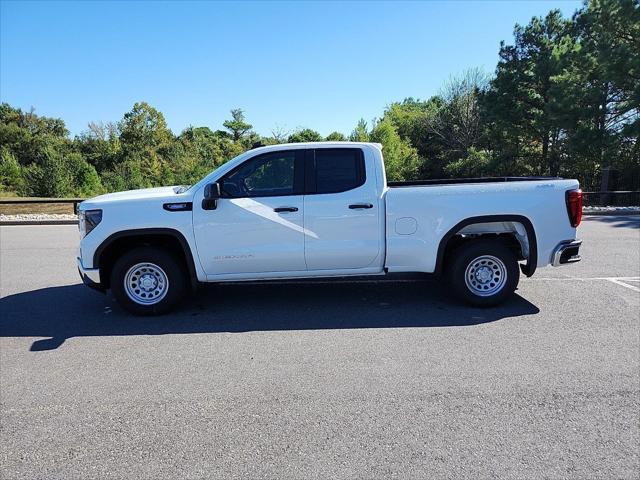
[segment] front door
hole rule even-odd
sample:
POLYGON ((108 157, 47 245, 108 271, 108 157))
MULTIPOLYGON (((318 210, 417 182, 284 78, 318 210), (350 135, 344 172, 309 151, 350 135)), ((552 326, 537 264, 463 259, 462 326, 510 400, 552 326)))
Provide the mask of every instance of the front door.
POLYGON ((201 203, 203 192, 199 192, 194 201, 193 210, 194 230, 199 258, 207 275, 221 275, 254 273, 302 271, 306 270, 304 254, 304 202, 302 193, 304 188, 304 150, 282 150, 253 157, 237 167, 219 180, 222 198, 218 200, 217 208, 213 210, 203 210, 201 203))

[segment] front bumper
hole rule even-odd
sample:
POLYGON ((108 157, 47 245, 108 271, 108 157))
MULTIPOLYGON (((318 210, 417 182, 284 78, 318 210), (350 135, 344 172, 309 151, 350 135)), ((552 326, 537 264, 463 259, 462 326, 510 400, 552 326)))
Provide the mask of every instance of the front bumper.
POLYGON ((582 259, 579 254, 579 250, 583 240, 572 240, 574 241, 561 242, 556 248, 552 256, 552 266, 558 266, 578 262, 582 259))
POLYGON ((99 269, 89 269, 84 267, 80 258, 78 256, 77 261, 78 271, 81 278, 84 284, 88 286, 97 290, 104 291, 104 289, 102 286, 100 278, 100 273, 99 269))

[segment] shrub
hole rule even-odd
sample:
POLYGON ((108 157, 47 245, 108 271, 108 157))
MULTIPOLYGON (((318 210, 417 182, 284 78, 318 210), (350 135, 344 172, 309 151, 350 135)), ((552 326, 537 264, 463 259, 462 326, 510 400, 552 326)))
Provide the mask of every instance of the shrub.
POLYGON ((104 191, 100 180, 94 167, 88 164, 80 154, 73 153, 63 156, 52 149, 45 149, 38 163, 34 163, 24 168, 24 184, 20 193, 28 196, 49 197, 82 196, 90 196, 104 191))
POLYGON ((23 182, 22 169, 14 155, 5 148, 1 148, 0 151, 0 191, 13 191, 11 192, 19 191, 22 187, 23 182))

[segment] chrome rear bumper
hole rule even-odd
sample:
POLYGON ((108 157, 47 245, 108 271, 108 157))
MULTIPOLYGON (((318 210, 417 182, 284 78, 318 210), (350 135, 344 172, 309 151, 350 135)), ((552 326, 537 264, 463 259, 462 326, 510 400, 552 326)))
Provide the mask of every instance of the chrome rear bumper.
POLYGON ((572 240, 574 241, 563 242, 558 245, 554 251, 552 258, 552 266, 558 266, 578 262, 582 259, 579 254, 579 250, 583 240, 572 240))

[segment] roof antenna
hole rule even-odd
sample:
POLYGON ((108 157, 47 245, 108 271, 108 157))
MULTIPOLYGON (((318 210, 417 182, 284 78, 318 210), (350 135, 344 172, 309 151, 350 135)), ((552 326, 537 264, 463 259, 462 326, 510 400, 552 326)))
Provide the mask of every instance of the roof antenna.
POLYGON ((251 149, 254 149, 266 146, 266 145, 261 142, 263 141, 258 141, 253 144, 251 149))

